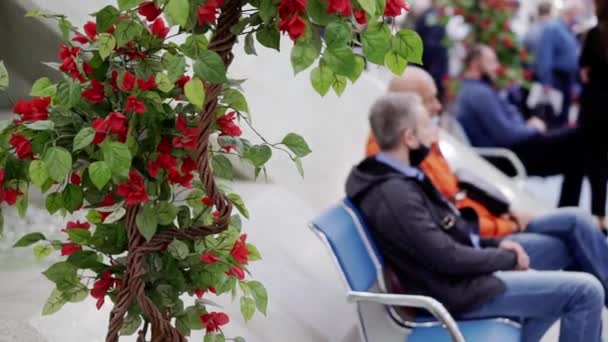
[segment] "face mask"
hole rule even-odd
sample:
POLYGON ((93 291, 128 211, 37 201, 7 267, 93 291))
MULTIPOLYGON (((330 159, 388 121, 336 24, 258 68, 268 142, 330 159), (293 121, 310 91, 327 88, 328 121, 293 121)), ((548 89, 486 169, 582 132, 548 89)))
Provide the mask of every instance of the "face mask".
POLYGON ((409 150, 409 154, 410 164, 413 166, 419 166, 426 158, 429 154, 430 152, 430 148, 422 144, 420 144, 418 148, 412 149, 409 150))

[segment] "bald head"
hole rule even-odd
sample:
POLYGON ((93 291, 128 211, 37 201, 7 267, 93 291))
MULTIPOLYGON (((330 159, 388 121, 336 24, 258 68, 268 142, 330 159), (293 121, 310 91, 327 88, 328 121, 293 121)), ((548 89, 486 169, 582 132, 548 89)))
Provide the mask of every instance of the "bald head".
POLYGON ((394 93, 415 93, 421 97, 424 105, 429 113, 434 116, 440 113, 442 107, 437 97, 437 88, 432 77, 424 70, 418 67, 409 66, 401 76, 393 78, 389 85, 388 91, 394 93))

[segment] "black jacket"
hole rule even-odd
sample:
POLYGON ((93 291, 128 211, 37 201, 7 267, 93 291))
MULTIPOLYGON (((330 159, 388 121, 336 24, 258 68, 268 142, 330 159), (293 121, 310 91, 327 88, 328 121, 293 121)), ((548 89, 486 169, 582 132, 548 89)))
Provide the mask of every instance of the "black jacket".
POLYGON ((414 177, 409 177, 372 157, 364 161, 353 169, 347 181, 346 188, 347 195, 361 211, 382 254, 388 267, 392 268, 409 294, 428 295, 442 302, 450 312, 457 313, 472 310, 505 291, 505 284, 491 273, 501 270, 512 270, 516 264, 516 255, 512 252, 495 248, 497 240, 481 240, 482 249, 474 248, 469 234, 471 225, 434 187, 426 178, 422 180, 414 177))

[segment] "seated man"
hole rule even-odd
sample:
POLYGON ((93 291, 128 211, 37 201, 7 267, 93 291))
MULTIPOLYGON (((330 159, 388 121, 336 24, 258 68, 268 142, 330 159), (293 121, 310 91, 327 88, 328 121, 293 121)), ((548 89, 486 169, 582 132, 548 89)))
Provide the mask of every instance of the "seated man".
POLYGON ((371 109, 370 123, 381 150, 377 156, 365 160, 353 169, 346 184, 347 195, 361 209, 388 267, 393 269, 412 294, 429 295, 441 301, 452 313, 461 318, 504 317, 520 317, 523 323, 523 341, 538 341, 556 320, 561 319, 560 341, 600 341, 601 312, 604 300, 604 291, 600 282, 593 275, 573 272, 527 271, 530 261, 525 250, 516 242, 481 239, 472 232, 470 223, 436 189, 420 170, 411 165, 409 161, 419 159, 425 146, 430 146, 436 133, 430 117, 419 97, 413 94, 389 94, 377 101, 371 109))
MULTIPOLYGON (((429 152, 424 148, 421 156, 413 155, 412 164, 420 167, 433 185, 453 204, 460 209, 471 208, 477 216, 477 227, 482 238, 501 238, 512 234, 526 232, 508 238, 522 243, 526 248, 529 243, 536 244, 530 252, 532 259, 532 267, 538 269, 558 269, 572 267, 593 274, 604 284, 608 285, 608 244, 590 215, 581 210, 573 208, 558 209, 541 216, 535 216, 528 213, 512 211, 501 216, 494 215, 483 203, 470 198, 460 189, 458 177, 453 173, 438 147, 437 135, 433 135, 433 144, 429 152), (535 243, 544 241, 542 246, 535 243)), ((434 118, 441 112, 441 105, 436 96, 437 90, 429 74, 421 69, 410 66, 401 77, 394 78, 389 85, 389 91, 403 93, 413 92, 421 97, 425 108, 434 118)), ((367 156, 372 156, 379 152, 379 146, 371 135, 367 147, 367 156)))
MULTIPOLYGON (((583 171, 580 156, 579 136, 576 130, 570 128, 547 131, 544 122, 534 117, 527 122, 523 121, 522 114, 518 112, 503 99, 492 86, 500 66, 495 53, 489 46, 477 45, 470 50, 465 60, 465 69, 456 104, 457 117, 474 147, 503 147, 512 150, 521 160, 529 174, 536 176, 565 175, 559 206, 578 206, 583 171)), ((495 165, 504 170, 504 166, 500 164, 495 165)))

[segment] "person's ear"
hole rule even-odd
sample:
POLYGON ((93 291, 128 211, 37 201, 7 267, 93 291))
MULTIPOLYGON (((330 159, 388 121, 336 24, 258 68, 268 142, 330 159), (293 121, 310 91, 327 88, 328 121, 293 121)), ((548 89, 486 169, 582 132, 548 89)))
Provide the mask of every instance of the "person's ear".
POLYGON ((413 129, 407 128, 404 132, 402 136, 403 143, 407 146, 408 149, 412 149, 417 147, 418 141, 415 134, 413 129))

